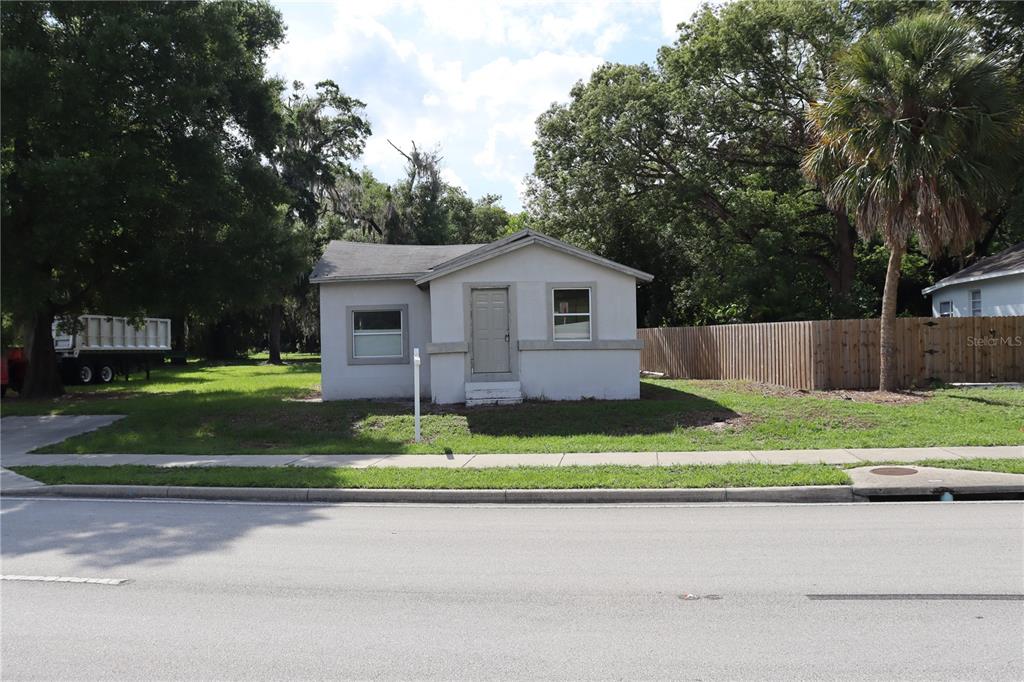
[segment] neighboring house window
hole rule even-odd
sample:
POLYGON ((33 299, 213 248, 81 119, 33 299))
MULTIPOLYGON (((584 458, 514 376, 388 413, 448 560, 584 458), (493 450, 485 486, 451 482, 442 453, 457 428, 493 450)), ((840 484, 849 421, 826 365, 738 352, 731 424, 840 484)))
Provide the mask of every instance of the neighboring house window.
POLYGON ((352 357, 359 359, 400 359, 404 357, 403 317, 401 309, 383 309, 381 310, 360 310, 352 311, 352 357))
POLYGON ((970 292, 971 302, 971 316, 982 316, 982 311, 981 290, 974 290, 970 292))
POLYGON ((553 338, 557 341, 591 341, 591 288, 561 289, 552 289, 553 305, 553 338))
POLYGON ((952 317, 952 301, 941 301, 939 304, 939 317, 952 317))

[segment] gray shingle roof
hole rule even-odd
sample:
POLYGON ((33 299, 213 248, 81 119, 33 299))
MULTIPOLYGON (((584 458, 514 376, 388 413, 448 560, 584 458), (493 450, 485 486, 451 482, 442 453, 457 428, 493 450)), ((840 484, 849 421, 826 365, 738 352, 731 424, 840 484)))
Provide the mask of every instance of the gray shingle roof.
POLYGON ((1016 273, 1024 272, 1024 242, 1020 242, 1002 251, 979 260, 970 266, 937 282, 922 291, 926 294, 953 284, 974 281, 1016 273))
POLYGON ((310 282, 385 279, 414 279, 430 271, 432 267, 484 246, 483 244, 468 244, 431 246, 415 245, 392 245, 335 240, 329 243, 323 255, 316 265, 310 277, 310 282))
POLYGON ((342 241, 331 241, 310 277, 310 282, 379 280, 384 279, 413 279, 419 286, 441 276, 533 244, 538 244, 629 275, 646 282, 653 279, 652 275, 618 263, 529 229, 525 229, 490 243, 434 246, 410 245, 388 245, 342 241))

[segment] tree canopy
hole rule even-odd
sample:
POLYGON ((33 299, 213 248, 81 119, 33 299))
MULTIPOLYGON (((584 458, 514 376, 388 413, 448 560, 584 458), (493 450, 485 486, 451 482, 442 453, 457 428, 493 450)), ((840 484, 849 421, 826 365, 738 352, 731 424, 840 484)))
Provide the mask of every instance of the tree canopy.
MULTIPOLYGON (((873 315, 878 309, 886 257, 878 242, 857 243, 855 222, 844 208, 833 205, 800 172, 801 159, 813 140, 807 117, 808 107, 824 97, 838 55, 866 33, 935 4, 924 2, 789 2, 782 0, 740 0, 720 6, 706 6, 680 28, 677 42, 661 49, 654 64, 605 64, 571 90, 568 103, 554 105, 538 119, 534 174, 529 183, 528 210, 540 229, 655 273, 655 283, 642 289, 639 310, 642 324, 761 321, 873 315)), ((976 6, 952 9, 1007 53, 1020 55, 1013 28, 1021 17, 993 10, 971 19, 976 6)), ((905 261, 907 302, 924 305, 918 290, 936 275, 916 248, 905 261)), ((999 229, 978 237, 978 253, 983 253, 999 229)), ((1002 234, 1021 229, 1021 222, 1003 221, 1002 234)), ((955 268, 955 262, 940 262, 937 267, 955 268)))

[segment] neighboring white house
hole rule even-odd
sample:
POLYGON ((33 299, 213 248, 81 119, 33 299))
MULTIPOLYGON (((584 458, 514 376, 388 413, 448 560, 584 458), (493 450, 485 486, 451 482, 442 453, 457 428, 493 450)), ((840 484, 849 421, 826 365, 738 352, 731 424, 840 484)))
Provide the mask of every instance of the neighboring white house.
POLYGON ((331 241, 309 279, 320 286, 322 392, 325 400, 364 398, 408 398, 413 396, 412 348, 421 349, 421 393, 436 402, 477 404, 520 401, 524 398, 566 400, 586 398, 631 399, 639 398, 639 354, 643 342, 636 339, 636 284, 653 280, 652 276, 528 229, 488 244, 435 246, 388 245, 331 241))
POLYGON ((994 255, 981 259, 972 265, 938 282, 922 291, 924 295, 932 294, 933 317, 1006 316, 1024 315, 1024 241, 994 255))

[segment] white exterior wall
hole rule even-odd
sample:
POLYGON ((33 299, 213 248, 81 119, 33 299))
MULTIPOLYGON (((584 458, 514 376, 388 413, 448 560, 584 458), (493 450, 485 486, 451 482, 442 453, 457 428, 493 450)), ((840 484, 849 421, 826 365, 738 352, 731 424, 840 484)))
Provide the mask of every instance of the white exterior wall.
POLYGON ((320 284, 320 315, 321 333, 322 393, 325 400, 373 398, 413 398, 412 349, 418 347, 422 358, 421 375, 421 396, 430 396, 430 359, 426 349, 430 338, 430 301, 428 293, 420 289, 411 281, 350 282, 320 284), (349 306, 367 306, 372 305, 391 306, 408 305, 409 362, 399 364, 381 364, 349 365, 349 342, 346 321, 346 311, 349 306))
POLYGON ((951 301, 954 317, 971 317, 970 291, 981 290, 982 316, 1011 316, 1024 315, 1024 274, 1019 274, 950 285, 931 293, 933 316, 940 317, 940 302, 951 301))
MULTIPOLYGON (((636 340, 636 280, 629 275, 538 245, 532 245, 430 281, 431 321, 431 339, 433 343, 466 343, 465 283, 514 283, 510 294, 510 308, 515 314, 511 353, 518 354, 518 378, 525 398, 565 400, 587 398, 634 399, 639 397, 639 350, 518 350, 517 341, 531 340, 548 341, 551 323, 548 284, 594 282, 596 290, 592 296, 593 334, 596 341, 636 340)), ((466 352, 431 355, 431 384, 433 401, 440 403, 464 402, 467 365, 466 352)))
POLYGON ((523 397, 550 400, 576 400, 584 398, 613 399, 638 399, 640 388, 639 376, 640 366, 640 350, 573 350, 569 351, 535 351, 521 352, 520 365, 523 397))

